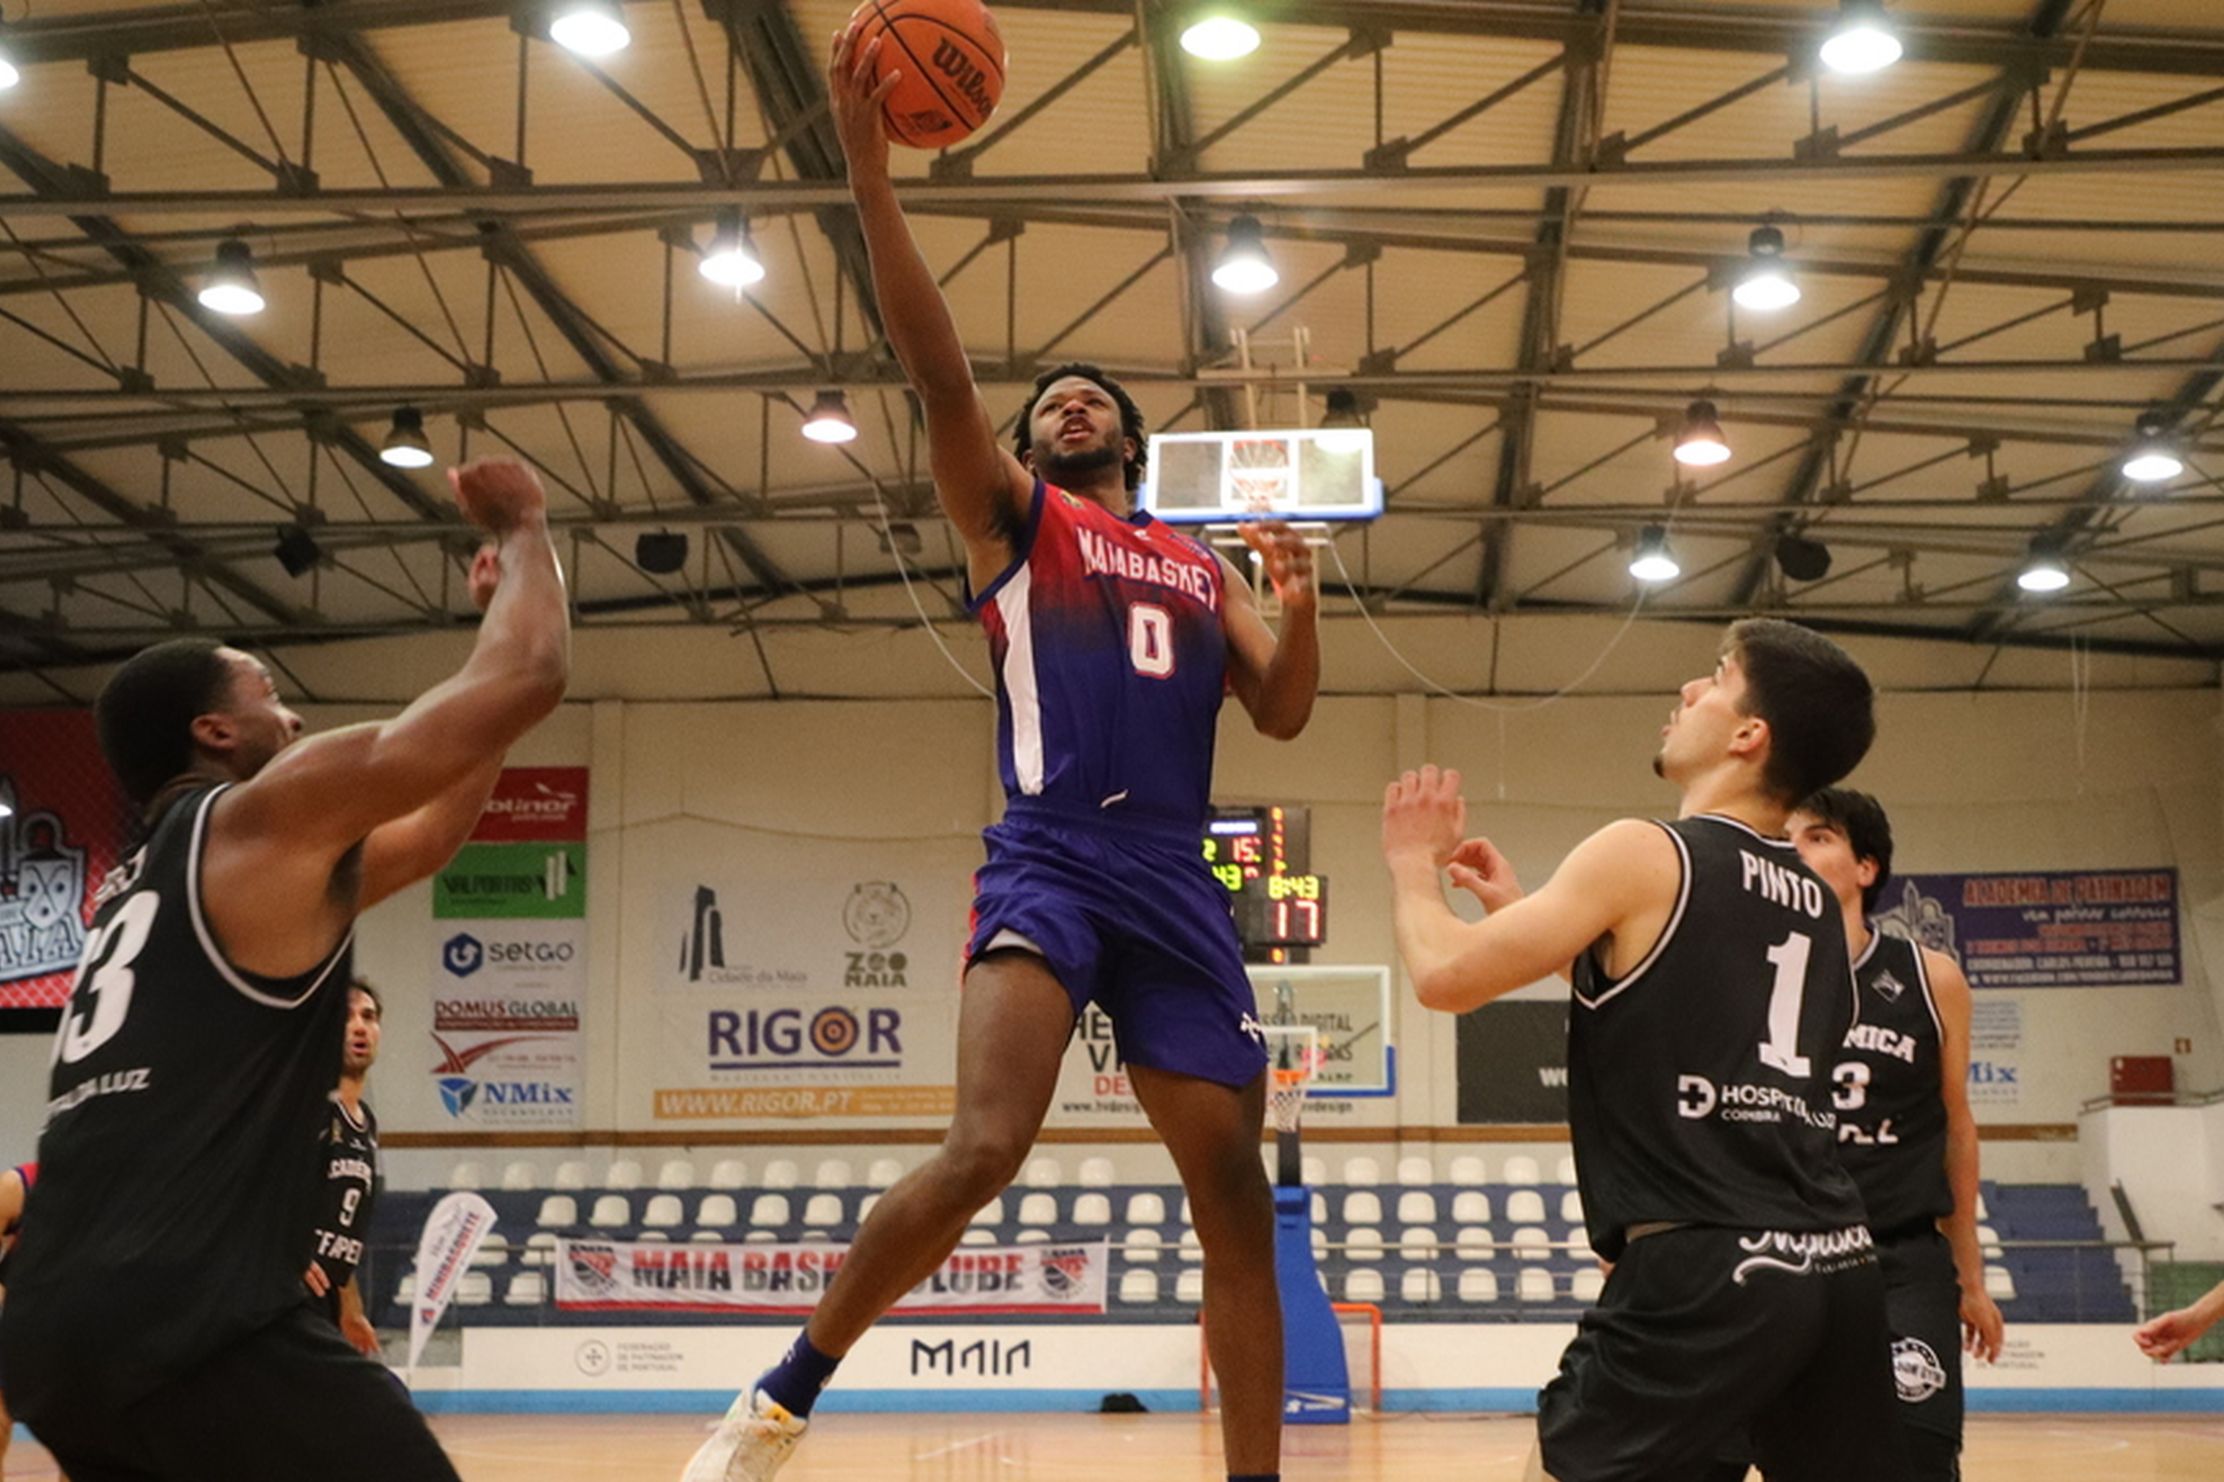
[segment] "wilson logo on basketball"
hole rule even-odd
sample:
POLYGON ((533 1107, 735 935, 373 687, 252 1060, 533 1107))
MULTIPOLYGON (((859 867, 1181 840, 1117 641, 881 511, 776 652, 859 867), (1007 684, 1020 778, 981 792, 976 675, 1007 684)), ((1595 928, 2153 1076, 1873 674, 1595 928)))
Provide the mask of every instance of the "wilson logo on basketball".
POLYGON ((939 40, 931 61, 935 69, 951 80, 980 116, 984 117, 992 111, 995 105, 984 69, 967 59, 965 52, 953 40, 939 40))

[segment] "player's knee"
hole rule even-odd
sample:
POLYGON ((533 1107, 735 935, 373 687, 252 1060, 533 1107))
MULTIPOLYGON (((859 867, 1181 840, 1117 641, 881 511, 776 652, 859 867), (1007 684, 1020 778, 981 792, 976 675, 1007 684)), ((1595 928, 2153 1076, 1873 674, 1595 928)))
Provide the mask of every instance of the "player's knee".
POLYGON ((955 1200, 969 1201, 968 1209, 977 1209, 1001 1193, 1018 1175, 1031 1148, 1030 1141, 993 1133, 954 1133, 941 1150, 942 1176, 938 1181, 955 1200))

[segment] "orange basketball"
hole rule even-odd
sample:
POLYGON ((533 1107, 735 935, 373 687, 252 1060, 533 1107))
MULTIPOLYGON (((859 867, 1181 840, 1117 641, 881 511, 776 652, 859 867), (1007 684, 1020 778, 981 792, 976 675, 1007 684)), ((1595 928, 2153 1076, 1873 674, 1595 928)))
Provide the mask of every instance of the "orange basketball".
POLYGON ((916 148, 940 148, 958 143, 979 128, 996 108, 1005 83, 1006 51, 996 24, 980 0, 865 0, 852 17, 857 29, 854 45, 861 48, 883 37, 875 79, 892 69, 902 75, 882 107, 888 133, 896 141, 916 148))

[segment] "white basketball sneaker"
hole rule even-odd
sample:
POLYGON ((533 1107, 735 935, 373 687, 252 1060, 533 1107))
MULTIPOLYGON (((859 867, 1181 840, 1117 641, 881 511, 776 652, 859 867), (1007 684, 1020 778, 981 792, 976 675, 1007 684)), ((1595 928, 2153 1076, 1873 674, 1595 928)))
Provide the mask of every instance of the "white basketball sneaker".
POLYGON ((753 1384, 738 1397, 714 1431, 690 1459, 681 1482, 769 1482, 785 1462, 807 1428, 808 1421, 794 1415, 753 1384))

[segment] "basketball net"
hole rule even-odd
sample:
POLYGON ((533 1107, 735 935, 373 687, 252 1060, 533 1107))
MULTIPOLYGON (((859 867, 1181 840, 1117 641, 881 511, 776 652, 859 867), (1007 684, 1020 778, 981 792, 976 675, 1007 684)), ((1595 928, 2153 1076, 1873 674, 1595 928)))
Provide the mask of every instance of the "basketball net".
POLYGON ((1303 1024, 1270 1024, 1261 1026, 1269 1053, 1268 1110, 1278 1136, 1278 1183, 1292 1188, 1301 1183, 1300 1124, 1308 1089, 1322 1062, 1318 1026, 1303 1024))

